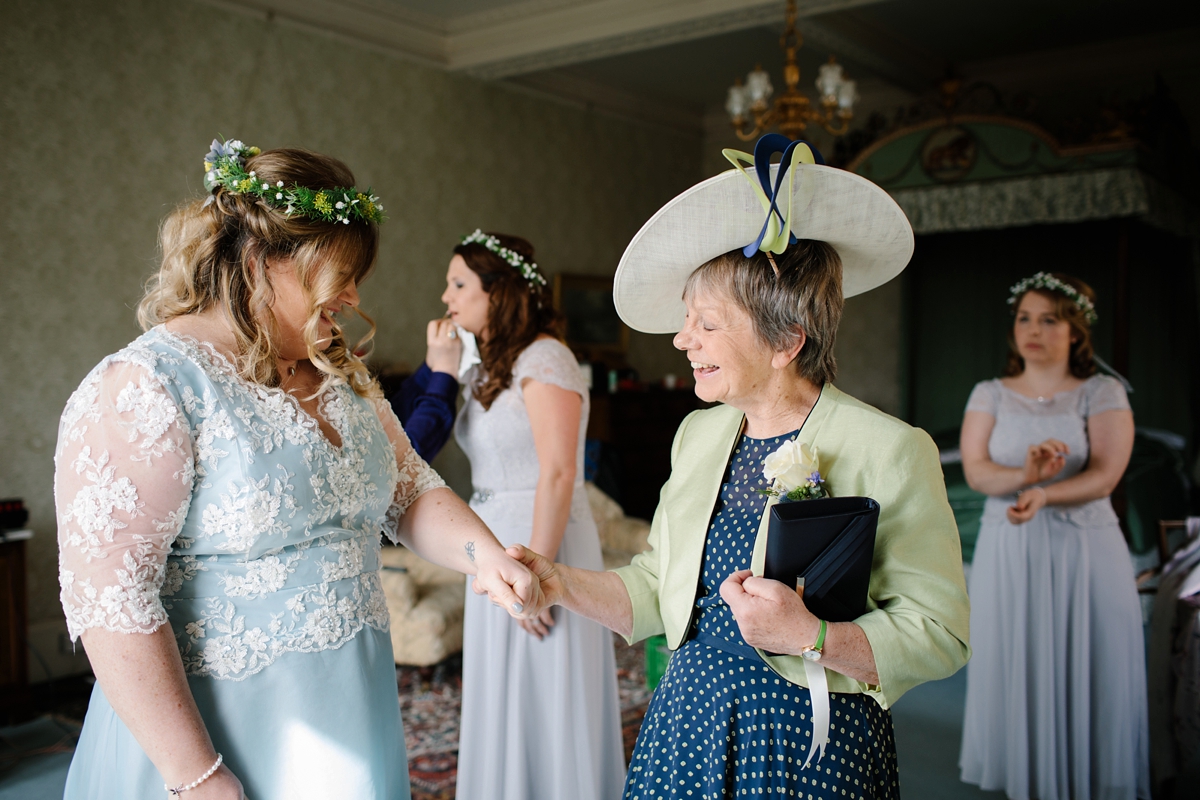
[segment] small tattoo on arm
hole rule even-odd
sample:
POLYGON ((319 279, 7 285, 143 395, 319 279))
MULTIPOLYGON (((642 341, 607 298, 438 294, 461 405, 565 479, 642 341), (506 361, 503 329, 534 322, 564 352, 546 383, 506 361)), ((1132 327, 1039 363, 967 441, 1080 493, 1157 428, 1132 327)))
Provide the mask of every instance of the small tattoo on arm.
POLYGON ((473 562, 475 561, 475 543, 471 541, 465 544, 466 553, 470 561, 473 562))

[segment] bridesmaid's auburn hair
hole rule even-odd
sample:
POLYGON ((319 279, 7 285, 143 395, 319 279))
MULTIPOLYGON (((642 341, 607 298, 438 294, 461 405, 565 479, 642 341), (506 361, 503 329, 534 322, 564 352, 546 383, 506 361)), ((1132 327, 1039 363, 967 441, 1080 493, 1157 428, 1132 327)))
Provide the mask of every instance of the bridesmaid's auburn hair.
MULTIPOLYGON (((1047 288, 1036 288, 1029 290, 1015 299, 1012 306, 1015 316, 1024 297, 1031 293, 1037 293, 1048 299, 1054 304, 1055 316, 1070 326, 1072 339, 1068 361, 1069 372, 1076 378, 1087 379, 1096 373, 1090 325, 1083 309, 1064 293, 1047 288)), ((1025 370, 1025 362, 1018 352, 1013 329, 1010 325, 1007 338, 1009 349, 1006 366, 1003 373, 1004 377, 1020 376, 1025 370)), ((1072 287, 1095 304, 1096 299, 1094 291, 1088 284, 1074 277, 1061 273, 1052 273, 1053 277, 1072 287)))
MULTIPOLYGON (((481 243, 458 244, 453 250, 481 280, 483 290, 488 294, 487 340, 481 339, 479 345, 483 377, 472 386, 472 394, 487 411, 495 399, 512 384, 514 366, 519 355, 543 334, 562 340, 564 318, 553 306, 549 286, 535 284, 525 279, 521 272, 481 243)), ((520 237, 488 231, 504 247, 521 255, 527 263, 535 263, 533 244, 520 237)))

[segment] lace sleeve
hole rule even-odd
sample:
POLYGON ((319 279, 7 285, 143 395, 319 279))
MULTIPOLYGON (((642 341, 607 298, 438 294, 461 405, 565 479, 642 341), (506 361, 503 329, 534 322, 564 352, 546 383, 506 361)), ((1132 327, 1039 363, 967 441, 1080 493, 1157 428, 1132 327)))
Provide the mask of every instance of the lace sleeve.
POLYGON ((587 387, 575 357, 565 345, 555 339, 542 339, 534 342, 519 355, 513 369, 514 379, 514 386, 521 387, 524 380, 529 379, 556 386, 586 396, 588 392, 587 387))
POLYGON ((995 417, 997 413, 998 402, 996 381, 989 380, 977 383, 969 396, 965 411, 976 411, 988 414, 995 417))
POLYGON ((399 544, 398 531, 400 518, 412 503, 426 491, 447 486, 445 482, 420 456, 410 442, 392 408, 386 400, 375 400, 376 411, 395 454, 398 471, 396 487, 391 505, 387 513, 384 532, 393 543, 399 544))
POLYGON ((1084 415, 1086 417, 1113 410, 1130 410, 1131 407, 1125 390, 1122 384, 1111 376, 1095 375, 1088 379, 1084 393, 1086 409, 1084 415))
POLYGON ((159 596, 166 572, 166 558, 189 510, 195 473, 190 428, 175 401, 151 371, 139 365, 114 360, 94 370, 70 399, 61 419, 55 459, 54 493, 57 512, 61 599, 72 641, 89 628, 100 627, 114 632, 152 633, 168 621, 159 596))

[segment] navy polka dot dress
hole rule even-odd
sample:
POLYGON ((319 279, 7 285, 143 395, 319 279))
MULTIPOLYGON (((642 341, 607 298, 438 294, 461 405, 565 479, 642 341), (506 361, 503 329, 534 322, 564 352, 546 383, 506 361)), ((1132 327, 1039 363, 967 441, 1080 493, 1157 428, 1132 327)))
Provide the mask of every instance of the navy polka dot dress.
POLYGON ((750 568, 753 546, 767 498, 755 490, 768 488, 761 469, 764 458, 794 434, 763 440, 743 436, 734 454, 708 531, 702 575, 695 608, 693 636, 672 655, 668 668, 651 701, 636 744, 625 787, 625 798, 684 798, 706 800, 760 796, 820 800, 828 798, 874 800, 899 798, 896 755, 890 714, 866 695, 830 693, 831 737, 821 761, 803 769, 811 734, 809 690, 782 679, 746 644, 728 606, 720 599, 719 586, 733 571, 750 568))

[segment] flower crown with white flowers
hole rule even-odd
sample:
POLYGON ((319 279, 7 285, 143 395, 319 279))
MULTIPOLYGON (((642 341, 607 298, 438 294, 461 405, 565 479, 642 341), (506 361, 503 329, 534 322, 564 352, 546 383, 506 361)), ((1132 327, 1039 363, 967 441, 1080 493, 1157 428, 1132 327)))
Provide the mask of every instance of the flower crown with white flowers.
POLYGON ((345 188, 313 189, 295 184, 285 187, 284 181, 277 181, 273 184, 257 176, 255 171, 245 171, 245 160, 260 153, 260 148, 248 146, 236 139, 222 143, 214 139, 204 161, 205 172, 204 185, 211 195, 205 204, 211 203, 218 187, 235 194, 251 195, 284 212, 287 216, 298 215, 327 222, 349 224, 351 220, 367 223, 381 223, 384 219, 382 206, 369 189, 363 192, 353 187, 345 188))
POLYGON ((465 245, 475 243, 480 244, 519 271, 530 284, 532 289, 534 285, 546 286, 547 281, 540 273, 536 263, 528 261, 519 253, 504 247, 496 237, 486 234, 477 228, 474 232, 462 238, 460 244, 465 245))
POLYGON ((1011 306, 1015 306, 1020 297, 1030 290, 1043 289, 1059 292, 1072 301, 1082 312, 1089 325, 1095 324, 1098 318, 1093 302, 1085 295, 1074 287, 1046 272, 1039 272, 1016 283, 1010 289, 1010 296, 1006 302, 1011 306))

